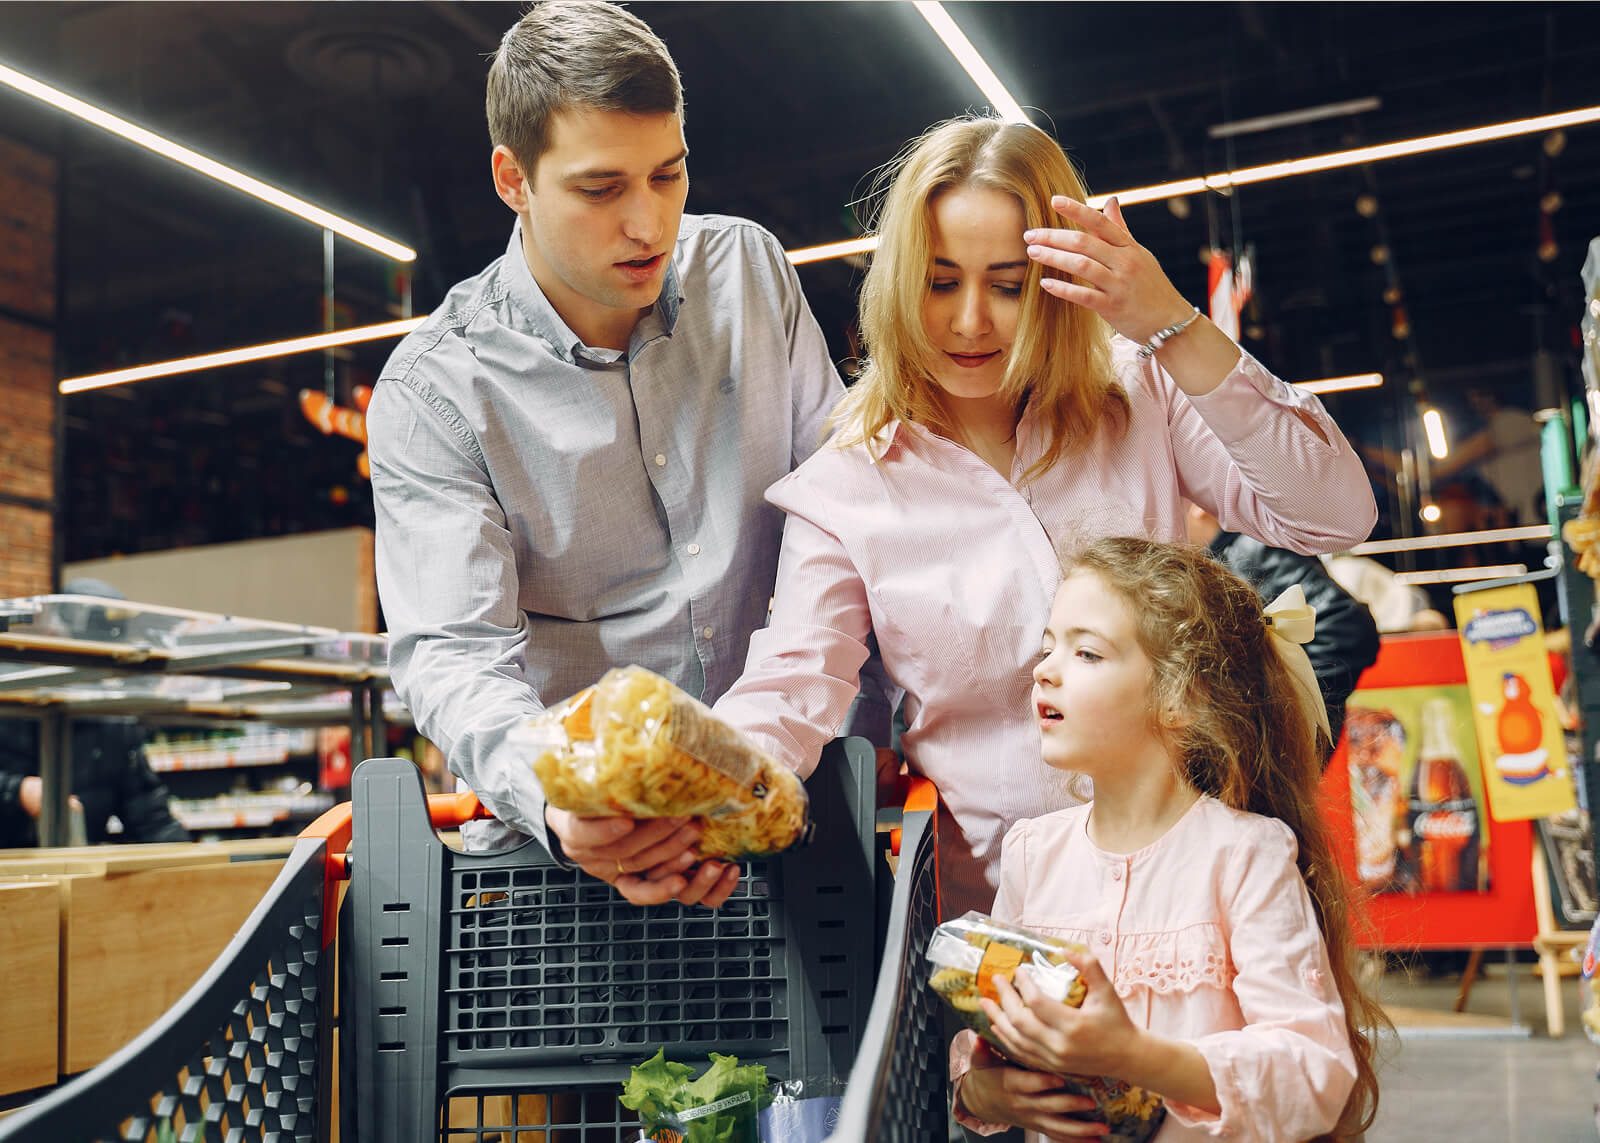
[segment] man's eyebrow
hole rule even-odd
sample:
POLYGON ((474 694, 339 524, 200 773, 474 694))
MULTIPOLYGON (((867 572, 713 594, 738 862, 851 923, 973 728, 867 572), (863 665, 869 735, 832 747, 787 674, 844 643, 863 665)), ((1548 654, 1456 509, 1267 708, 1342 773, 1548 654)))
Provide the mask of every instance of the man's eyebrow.
MULTIPOLYGON (((1001 271, 1027 267, 1029 263, 1025 260, 989 264, 987 271, 1001 271)), ((954 262, 943 258, 935 257, 934 262, 937 266, 954 269, 961 268, 954 262)))
MULTIPOLYGON (((628 172, 618 169, 591 169, 570 174, 566 176, 564 181, 570 182, 625 177, 628 172)), ((670 159, 659 165, 655 170, 660 171, 676 165, 686 159, 688 152, 686 148, 670 159)))

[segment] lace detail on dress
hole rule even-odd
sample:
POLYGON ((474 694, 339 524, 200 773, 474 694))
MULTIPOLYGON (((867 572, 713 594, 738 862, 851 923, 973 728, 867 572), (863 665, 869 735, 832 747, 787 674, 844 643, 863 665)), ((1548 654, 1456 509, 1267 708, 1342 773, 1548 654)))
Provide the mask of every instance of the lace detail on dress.
MULTIPOLYGON (((1226 939, 1219 923, 1203 922, 1173 931, 1126 934, 1117 937, 1114 984, 1118 996, 1126 999, 1142 989, 1160 995, 1181 994, 1207 988, 1227 989, 1236 975, 1228 956, 1226 939)), ((1031 924, 1024 918, 1021 924, 1042 934, 1080 944, 1099 953, 1101 933, 1091 930, 1031 924)))
POLYGON ((1201 923, 1177 931, 1125 935, 1117 941, 1116 988, 1119 996, 1128 997, 1142 987, 1158 995, 1189 993, 1204 987, 1223 989, 1228 987, 1234 974, 1228 957, 1226 941, 1220 926, 1214 923, 1201 923))

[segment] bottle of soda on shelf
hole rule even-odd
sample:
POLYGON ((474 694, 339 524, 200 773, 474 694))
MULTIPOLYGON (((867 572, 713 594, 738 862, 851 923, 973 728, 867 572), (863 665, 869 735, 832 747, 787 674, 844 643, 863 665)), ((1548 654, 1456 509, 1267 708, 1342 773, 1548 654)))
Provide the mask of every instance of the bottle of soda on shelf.
POLYGON ((1456 714, 1449 699, 1439 698, 1426 701, 1421 709, 1422 739, 1410 796, 1410 830, 1418 851, 1419 880, 1422 891, 1460 891, 1479 889, 1480 820, 1476 801, 1456 741, 1456 714))

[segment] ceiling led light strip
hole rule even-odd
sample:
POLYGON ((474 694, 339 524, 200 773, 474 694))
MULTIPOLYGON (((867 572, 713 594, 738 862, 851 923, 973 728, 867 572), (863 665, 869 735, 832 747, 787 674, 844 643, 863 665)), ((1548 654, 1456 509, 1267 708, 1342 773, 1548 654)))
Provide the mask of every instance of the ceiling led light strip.
POLYGON ((940 3, 935 0, 916 0, 914 6, 969 75, 992 106, 1006 122, 1030 123, 1026 114, 940 3))
POLYGON ((1547 524, 1525 526, 1366 542, 1349 549, 1349 554, 1366 555, 1487 543, 1514 542, 1533 542, 1550 539, 1551 529, 1547 524))
POLYGON ((0 63, 0 82, 50 105, 131 141, 180 164, 401 262, 413 261, 417 255, 413 249, 269 185, 12 69, 0 63))
MULTIPOLYGON (((1600 106, 1560 113, 1293 160, 1117 192, 1113 193, 1122 206, 1198 193, 1383 160, 1600 121, 1600 106)), ((805 262, 869 251, 876 246, 876 237, 857 240, 867 246, 839 243, 808 248, 790 254, 807 254, 805 262), (851 248, 829 253, 814 253, 845 245, 851 248)), ((1086 201, 1099 210, 1112 195, 1093 195, 1086 201)))
POLYGON ((419 326, 425 319, 419 317, 269 343, 64 380, 58 385, 61 393, 70 394, 120 384, 318 350, 365 341, 402 336, 419 326))
POLYGON ((1464 582, 1512 577, 1526 575, 1529 569, 1523 564, 1508 564, 1400 573, 1395 576, 1396 582, 1411 585, 1464 582))
POLYGON ((1378 387, 1383 384, 1383 375, 1378 373, 1369 373, 1293 383, 1296 388, 1312 393, 1327 393, 1378 387))

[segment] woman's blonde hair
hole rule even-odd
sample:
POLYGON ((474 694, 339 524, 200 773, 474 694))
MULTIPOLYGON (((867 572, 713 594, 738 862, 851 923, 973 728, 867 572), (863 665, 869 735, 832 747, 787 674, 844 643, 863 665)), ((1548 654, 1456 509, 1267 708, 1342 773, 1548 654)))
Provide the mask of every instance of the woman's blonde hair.
MULTIPOLYGON (((1058 144, 1039 128, 988 117, 963 117, 933 126, 880 173, 869 199, 877 203, 876 231, 880 239, 864 282, 859 303, 860 329, 866 355, 855 382, 830 419, 840 445, 870 444, 879 431, 893 421, 917 423, 945 436, 956 436, 954 420, 928 365, 938 354, 924 331, 922 314, 933 272, 932 203, 942 192, 967 186, 1010 193, 1020 203, 1026 229, 1068 226, 1049 206, 1052 195, 1063 194, 1083 202, 1086 192, 1077 172, 1058 144)), ((1068 450, 1092 438, 1102 421, 1109 420, 1118 433, 1125 427, 1129 404, 1112 373, 1108 329, 1097 313, 1048 295, 1040 286, 1041 266, 1031 262, 1025 274, 1017 333, 1009 352, 1002 390, 1019 413, 1033 400, 1045 431, 1046 449, 1024 477, 1047 471, 1068 450)))
POLYGON ((1371 1127, 1377 1108, 1376 1035, 1389 1021, 1360 983, 1355 957, 1349 886, 1316 801, 1323 769, 1318 729, 1299 700, 1291 674, 1272 646, 1260 599, 1252 586, 1198 548, 1132 538, 1095 540, 1063 557, 1064 574, 1087 570, 1125 601, 1134 617, 1139 643, 1151 665, 1150 687, 1152 712, 1181 714, 1174 744, 1180 774, 1196 789, 1238 810, 1274 817, 1288 825, 1298 841, 1298 861, 1327 949, 1333 982, 1344 1006, 1346 1027, 1356 1064, 1356 1083, 1332 1138, 1346 1140, 1371 1127))

